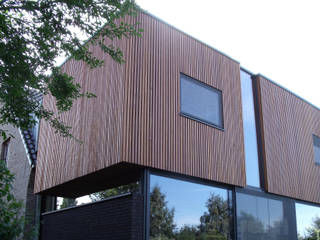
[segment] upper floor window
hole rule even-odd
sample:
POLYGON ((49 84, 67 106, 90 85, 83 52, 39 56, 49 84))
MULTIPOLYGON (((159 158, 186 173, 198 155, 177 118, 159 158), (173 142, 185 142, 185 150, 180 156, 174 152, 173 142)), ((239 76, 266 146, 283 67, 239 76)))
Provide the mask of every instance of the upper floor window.
POLYGON ((258 153, 257 137, 256 128, 255 111, 254 104, 253 89, 251 75, 246 72, 241 70, 240 74, 241 80, 242 109, 243 119, 244 139, 245 153, 246 173, 246 177, 247 185, 259 188, 260 186, 259 162, 258 153))
POLYGON ((213 126, 223 129, 223 124, 222 101, 222 92, 219 90, 183 74, 180 75, 181 93, 181 114, 185 116, 189 117, 213 126))
POLYGON ((315 163, 319 165, 320 165, 320 138, 314 135, 313 136, 313 143, 314 155, 315 163))
POLYGON ((9 146, 10 138, 9 138, 2 143, 1 154, 1 160, 6 162, 7 164, 7 160, 8 150, 9 146))

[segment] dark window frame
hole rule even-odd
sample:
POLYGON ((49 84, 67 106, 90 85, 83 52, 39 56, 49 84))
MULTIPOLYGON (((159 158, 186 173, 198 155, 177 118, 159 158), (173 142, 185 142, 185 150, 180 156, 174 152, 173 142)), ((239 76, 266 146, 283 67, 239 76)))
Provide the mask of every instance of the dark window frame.
POLYGON ((145 168, 144 170, 145 174, 144 183, 146 187, 144 188, 145 200, 144 212, 145 220, 144 222, 146 227, 145 230, 145 240, 149 240, 150 216, 149 217, 150 211, 150 179, 152 175, 168 178, 170 178, 174 180, 178 180, 210 187, 222 189, 227 191, 228 197, 230 201, 229 204, 231 205, 230 214, 231 234, 232 239, 236 239, 237 232, 236 217, 236 194, 235 187, 231 185, 225 183, 217 182, 210 180, 183 174, 166 171, 153 168, 145 168))
POLYGON ((192 77, 180 72, 180 112, 179 114, 184 117, 194 120, 207 125, 223 131, 224 131, 224 125, 223 106, 223 94, 221 90, 214 87, 198 80, 192 77), (200 86, 208 89, 218 94, 220 101, 220 109, 219 113, 221 118, 221 126, 206 120, 207 119, 200 118, 194 115, 187 112, 181 110, 182 106, 182 83, 181 85, 182 80, 182 76, 188 79, 189 81, 194 83, 200 86))
POLYGON ((260 189, 256 189, 252 187, 244 187, 246 188, 235 187, 234 192, 234 199, 235 197, 234 203, 235 208, 234 213, 235 223, 235 236, 238 237, 237 234, 238 221, 237 210, 238 207, 236 197, 237 199, 237 194, 245 194, 251 196, 280 201, 283 203, 284 211, 284 217, 286 212, 287 213, 286 218, 288 220, 288 224, 289 228, 294 231, 289 231, 289 235, 290 239, 294 240, 298 240, 297 236, 296 213, 295 204, 298 201, 290 197, 282 196, 266 192, 264 190, 260 189))
POLYGON ((316 157, 314 149, 316 147, 320 149, 320 137, 316 136, 318 135, 312 134, 313 144, 313 154, 315 165, 320 166, 320 159, 317 160, 316 157))
POLYGON ((8 154, 9 150, 10 138, 8 138, 2 143, 1 152, 0 160, 5 162, 7 166, 8 154))

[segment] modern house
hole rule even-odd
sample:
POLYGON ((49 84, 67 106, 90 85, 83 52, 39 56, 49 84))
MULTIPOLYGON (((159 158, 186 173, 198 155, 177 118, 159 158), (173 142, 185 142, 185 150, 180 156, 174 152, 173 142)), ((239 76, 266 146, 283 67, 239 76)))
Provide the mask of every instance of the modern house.
MULTIPOLYGON (((146 13, 140 13, 137 17, 127 18, 132 22, 138 21, 144 30, 143 37, 119 40, 116 44, 123 50, 126 63, 119 65, 97 47, 91 46, 93 53, 106 61, 103 67, 92 70, 84 64, 71 59, 61 67, 83 86, 83 91, 95 93, 98 97, 94 99, 81 99, 76 101, 71 111, 62 115, 63 121, 72 126, 74 136, 84 143, 59 137, 45 121, 41 121, 34 192, 44 196, 58 196, 74 198, 95 192, 132 183, 139 184, 138 191, 111 198, 107 200, 59 211, 42 206, 41 239, 236 239, 240 240, 259 239, 289 240, 300 239, 315 239, 320 221, 320 110, 261 75, 253 75, 233 59, 146 13)), ((55 111, 54 98, 47 96, 42 100, 45 107, 55 111)))

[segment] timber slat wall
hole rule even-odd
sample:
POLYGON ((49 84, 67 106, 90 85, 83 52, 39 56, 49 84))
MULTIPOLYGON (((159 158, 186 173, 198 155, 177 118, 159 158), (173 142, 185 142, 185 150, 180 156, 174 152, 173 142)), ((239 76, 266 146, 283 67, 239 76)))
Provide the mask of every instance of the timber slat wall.
POLYGON ((320 203, 320 182, 319 178, 320 174, 320 166, 315 165, 313 150, 313 134, 320 136, 320 111, 311 105, 300 99, 286 90, 259 76, 257 79, 260 86, 260 97, 262 110, 265 153, 265 163, 267 178, 267 188, 268 192, 282 195, 313 202, 320 203))
MULTIPOLYGON (((139 21, 144 30, 143 37, 124 40, 118 43, 124 52, 126 63, 120 66, 112 61, 108 56, 104 56, 106 63, 104 67, 93 70, 82 64, 71 60, 64 65, 64 70, 72 75, 84 86, 84 90, 94 92, 99 98, 90 100, 84 99, 76 102, 70 113, 63 116, 72 125, 75 136, 84 141, 82 145, 68 139, 63 139, 54 134, 43 121, 41 124, 37 172, 35 191, 40 192, 54 186, 120 162, 128 162, 240 186, 245 186, 243 131, 241 111, 240 70, 239 64, 189 36, 142 12, 134 21, 139 21), (180 72, 206 83, 222 91, 224 127, 223 131, 184 117, 180 115, 180 72)), ((52 99, 46 97, 43 105, 52 107, 52 99)), ((98 48, 94 48, 95 54, 101 57, 102 53, 98 48)))

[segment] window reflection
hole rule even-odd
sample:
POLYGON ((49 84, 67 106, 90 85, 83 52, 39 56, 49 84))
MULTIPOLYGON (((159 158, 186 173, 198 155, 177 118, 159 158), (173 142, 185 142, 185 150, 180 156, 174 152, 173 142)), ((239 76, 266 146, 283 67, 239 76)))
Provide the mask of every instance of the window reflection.
POLYGON ((296 216, 297 226, 298 240, 307 240, 320 239, 320 208, 314 206, 297 203, 295 204, 296 210, 296 216))
POLYGON ((265 240, 269 239, 276 240, 289 240, 288 223, 284 217, 283 202, 279 200, 270 199, 241 193, 237 193, 237 234, 239 240, 265 240))
POLYGON ((183 74, 180 75, 181 79, 180 83, 181 85, 181 113, 193 118, 203 121, 207 123, 212 124, 218 127, 223 128, 222 105, 222 95, 221 91, 194 79, 183 74))
POLYGON ((231 192, 227 190, 219 188, 198 184, 152 175, 151 174, 150 193, 150 240, 189 240, 212 239, 227 240, 231 239, 231 220, 232 216, 231 207, 231 192))
POLYGON ((254 104, 251 76, 247 73, 241 70, 241 85, 242 105, 243 119, 244 137, 245 153, 246 169, 246 173, 247 185, 256 187, 260 187, 259 163, 258 158, 256 128, 254 104))

